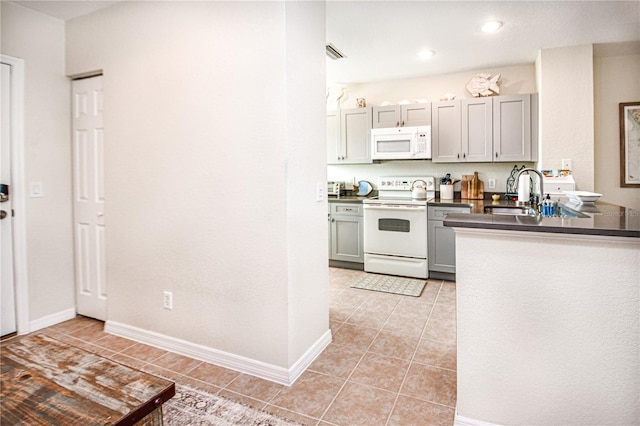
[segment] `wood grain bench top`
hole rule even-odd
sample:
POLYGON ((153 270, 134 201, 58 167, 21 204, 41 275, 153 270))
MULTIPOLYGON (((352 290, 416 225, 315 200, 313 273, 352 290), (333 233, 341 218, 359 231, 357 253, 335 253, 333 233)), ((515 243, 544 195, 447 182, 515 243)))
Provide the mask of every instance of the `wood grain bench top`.
POLYGON ((175 394, 175 383, 123 365, 76 347, 64 343, 45 335, 37 334, 13 339, 2 343, 0 349, 1 386, 0 415, 0 425, 26 424, 35 425, 133 425, 158 408, 175 394))

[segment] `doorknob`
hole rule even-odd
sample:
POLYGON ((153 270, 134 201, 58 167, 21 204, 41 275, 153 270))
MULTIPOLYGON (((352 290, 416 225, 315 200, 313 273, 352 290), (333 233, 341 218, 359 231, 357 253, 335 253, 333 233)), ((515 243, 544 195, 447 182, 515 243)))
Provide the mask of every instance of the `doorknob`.
POLYGON ((0 202, 5 202, 9 200, 9 185, 4 184, 0 184, 0 202))
POLYGON ((0 210, 0 220, 4 219, 7 215, 7 212, 3 210, 0 210))

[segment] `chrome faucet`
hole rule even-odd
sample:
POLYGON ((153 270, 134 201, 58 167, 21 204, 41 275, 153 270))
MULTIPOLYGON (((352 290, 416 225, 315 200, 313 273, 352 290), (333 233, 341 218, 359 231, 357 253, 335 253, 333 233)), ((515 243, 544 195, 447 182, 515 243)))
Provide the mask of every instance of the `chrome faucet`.
POLYGON ((533 172, 537 174, 539 178, 540 196, 537 205, 539 213, 541 211, 540 207, 543 201, 544 195, 544 191, 543 176, 541 172, 535 169, 531 168, 524 168, 518 172, 515 178, 515 188, 517 192, 519 181, 519 176, 525 172, 533 172))

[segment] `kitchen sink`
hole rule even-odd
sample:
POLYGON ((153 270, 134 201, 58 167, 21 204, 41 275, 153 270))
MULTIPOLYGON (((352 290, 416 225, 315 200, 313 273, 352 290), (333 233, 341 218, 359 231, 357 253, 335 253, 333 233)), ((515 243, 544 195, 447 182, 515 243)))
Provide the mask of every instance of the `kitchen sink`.
MULTIPOLYGON (((528 206, 500 205, 488 205, 484 207, 484 214, 495 214, 517 216, 538 216, 539 214, 537 210, 532 207, 528 206)), ((556 209, 553 217, 570 218, 587 218, 589 216, 571 209, 563 205, 558 205, 556 209)))
POLYGON ((578 212, 567 207, 563 205, 558 205, 555 212, 555 217, 570 218, 585 218, 589 217, 588 215, 578 212))
POLYGON ((537 215, 537 211, 531 207, 525 206, 501 205, 488 205, 484 207, 484 214, 501 214, 505 215, 526 216, 533 216, 537 215))

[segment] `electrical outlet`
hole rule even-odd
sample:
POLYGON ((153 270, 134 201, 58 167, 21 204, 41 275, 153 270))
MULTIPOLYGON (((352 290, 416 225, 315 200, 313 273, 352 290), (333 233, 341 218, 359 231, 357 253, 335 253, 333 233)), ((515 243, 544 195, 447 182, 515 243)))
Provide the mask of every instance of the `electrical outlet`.
POLYGON ((172 292, 167 291, 163 291, 163 308, 171 310, 173 307, 173 299, 172 292))
POLYGON ((562 169, 565 170, 572 170, 572 160, 570 159, 562 159, 562 169))
POLYGON ((495 189, 496 187, 496 180, 492 178, 491 178, 489 179, 488 180, 488 189, 495 189))

